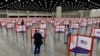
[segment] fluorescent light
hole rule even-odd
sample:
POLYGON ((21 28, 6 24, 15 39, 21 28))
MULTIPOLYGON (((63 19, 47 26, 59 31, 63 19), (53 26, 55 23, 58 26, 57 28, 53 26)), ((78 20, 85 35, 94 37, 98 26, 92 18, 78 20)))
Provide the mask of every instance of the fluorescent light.
POLYGON ((20 2, 22 0, 17 0, 20 2))
POLYGON ((4 0, 7 2, 9 0, 4 0))
POLYGON ((87 1, 89 2, 90 0, 87 1))
POLYGON ((35 0, 30 0, 33 1, 35 0))

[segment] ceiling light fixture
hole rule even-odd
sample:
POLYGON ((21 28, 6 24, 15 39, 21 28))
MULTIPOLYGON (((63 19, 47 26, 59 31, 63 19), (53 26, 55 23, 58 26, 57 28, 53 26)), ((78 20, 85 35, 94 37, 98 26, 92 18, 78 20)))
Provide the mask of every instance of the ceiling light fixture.
POLYGON ((7 2, 9 0, 4 0, 7 2))
POLYGON ((33 2, 35 0, 30 0, 33 2))
POLYGON ((90 0, 87 1, 90 2, 90 0))
POLYGON ((77 0, 74 1, 77 2, 77 0))
POLYGON ((17 0, 20 2, 22 0, 17 0))

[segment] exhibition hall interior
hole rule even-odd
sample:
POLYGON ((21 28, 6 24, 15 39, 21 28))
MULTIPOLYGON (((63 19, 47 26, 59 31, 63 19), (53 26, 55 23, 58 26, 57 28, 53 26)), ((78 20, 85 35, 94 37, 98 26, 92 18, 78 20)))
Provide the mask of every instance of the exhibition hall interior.
POLYGON ((100 0, 0 0, 0 56, 100 56, 100 0))

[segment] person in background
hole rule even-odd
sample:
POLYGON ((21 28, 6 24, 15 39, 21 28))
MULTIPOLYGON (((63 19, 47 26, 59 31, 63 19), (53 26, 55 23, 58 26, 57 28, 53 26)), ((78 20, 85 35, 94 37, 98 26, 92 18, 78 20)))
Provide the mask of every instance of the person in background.
MULTIPOLYGON (((99 43, 100 41, 100 39, 97 39, 97 43, 99 43)), ((99 29, 100 27, 100 21, 99 23, 99 29)))
POLYGON ((68 40, 71 35, 72 30, 70 26, 68 24, 67 26, 67 41, 64 43, 67 44, 68 42, 68 40))
POLYGON ((24 25, 24 20, 22 18, 21 25, 24 25))
POLYGON ((41 34, 40 34, 38 30, 35 30, 34 37, 33 35, 34 41, 35 48, 34 51, 34 55, 39 55, 40 53, 40 48, 43 43, 43 39, 42 41, 43 38, 41 34))
POLYGON ((99 23, 99 29, 100 27, 100 21, 99 23))

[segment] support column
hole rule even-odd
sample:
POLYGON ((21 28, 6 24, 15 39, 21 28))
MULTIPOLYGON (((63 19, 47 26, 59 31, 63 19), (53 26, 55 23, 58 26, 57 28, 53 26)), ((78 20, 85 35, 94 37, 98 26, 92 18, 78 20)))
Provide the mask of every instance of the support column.
POLYGON ((27 18, 29 18, 29 10, 27 10, 27 18))
POLYGON ((7 18, 9 18, 8 14, 8 10, 6 10, 7 16, 7 18))
POLYGON ((17 13, 18 11, 18 19, 20 15, 19 10, 18 9, 17 13))
POLYGON ((61 18, 62 14, 62 7, 60 6, 59 5, 56 9, 56 18, 61 18))

